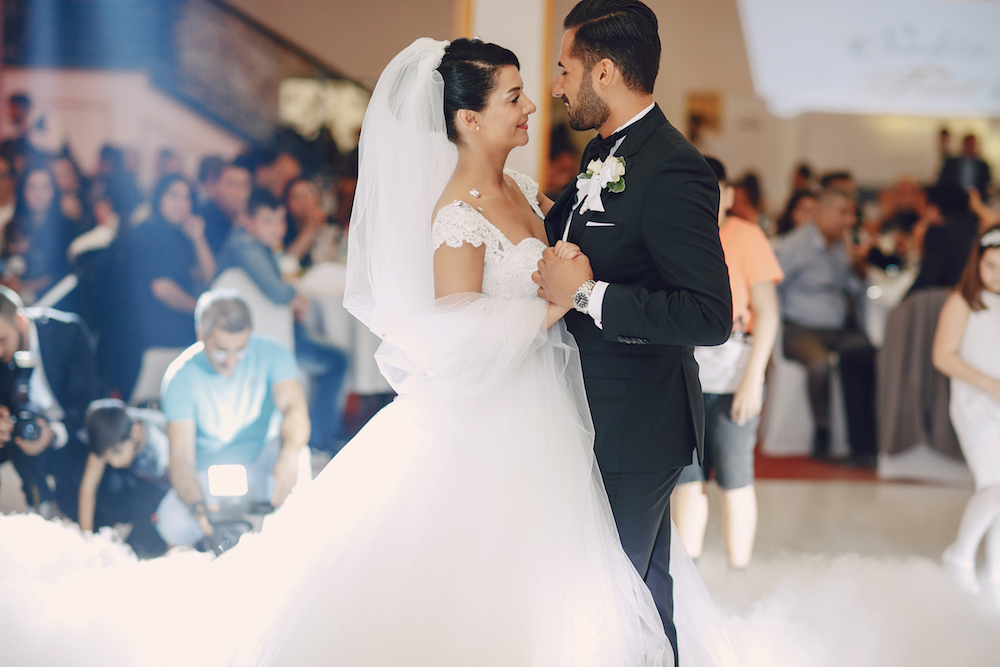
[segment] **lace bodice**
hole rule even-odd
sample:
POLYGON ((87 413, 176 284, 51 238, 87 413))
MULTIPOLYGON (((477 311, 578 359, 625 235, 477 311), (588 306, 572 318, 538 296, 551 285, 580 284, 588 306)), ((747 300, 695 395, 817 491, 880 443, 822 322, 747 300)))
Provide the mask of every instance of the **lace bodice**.
MULTIPOLYGON (((463 201, 456 201, 440 209, 431 231, 434 250, 443 244, 456 249, 466 242, 476 247, 486 244, 482 290, 482 294, 487 297, 506 300, 536 296, 538 286, 530 279, 547 244, 539 239, 529 237, 514 245, 504 234, 473 207, 463 201)), ((539 218, 544 217, 537 203, 538 185, 531 178, 511 170, 504 172, 514 180, 539 218)))

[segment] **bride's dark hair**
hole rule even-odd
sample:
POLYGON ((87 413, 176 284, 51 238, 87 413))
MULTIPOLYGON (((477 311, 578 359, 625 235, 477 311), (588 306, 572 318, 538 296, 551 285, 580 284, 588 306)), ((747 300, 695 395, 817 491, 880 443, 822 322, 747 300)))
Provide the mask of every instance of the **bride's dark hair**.
POLYGON ((455 115, 461 108, 479 112, 486 106, 487 100, 497 83, 498 71, 505 66, 512 65, 519 69, 519 61, 513 52, 501 46, 476 39, 472 40, 461 38, 451 42, 447 48, 438 69, 444 80, 444 109, 448 139, 454 143, 458 143, 458 135, 455 124, 455 115))

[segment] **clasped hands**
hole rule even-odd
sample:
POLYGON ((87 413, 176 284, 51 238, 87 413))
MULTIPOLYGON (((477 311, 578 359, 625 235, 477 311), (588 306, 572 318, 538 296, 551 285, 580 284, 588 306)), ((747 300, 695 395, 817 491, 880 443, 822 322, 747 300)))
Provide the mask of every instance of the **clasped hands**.
POLYGON ((569 311, 574 307, 573 297, 579 287, 589 280, 593 279, 593 273, 590 262, 577 245, 563 241, 557 241, 554 247, 545 249, 538 263, 538 270, 532 274, 532 280, 539 286, 538 296, 569 311))

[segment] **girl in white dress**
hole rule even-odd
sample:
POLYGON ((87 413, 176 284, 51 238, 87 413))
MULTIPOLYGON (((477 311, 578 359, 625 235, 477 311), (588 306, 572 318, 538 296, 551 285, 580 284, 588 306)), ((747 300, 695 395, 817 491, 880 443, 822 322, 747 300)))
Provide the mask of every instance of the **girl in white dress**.
POLYGON ((951 379, 950 415, 964 455, 975 480, 976 492, 967 505, 954 543, 948 547, 943 556, 944 563, 965 588, 979 590, 975 572, 975 557, 980 541, 986 536, 987 579, 995 586, 1000 586, 1000 446, 1000 226, 994 226, 984 233, 974 247, 958 288, 947 300, 939 317, 933 352, 933 362, 936 368, 951 379))

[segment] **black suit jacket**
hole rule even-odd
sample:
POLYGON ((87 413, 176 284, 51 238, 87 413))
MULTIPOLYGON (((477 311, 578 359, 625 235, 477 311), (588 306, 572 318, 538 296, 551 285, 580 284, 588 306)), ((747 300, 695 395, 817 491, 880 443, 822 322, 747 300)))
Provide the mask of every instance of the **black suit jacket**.
MULTIPOLYGON (((988 197, 987 189, 991 179, 991 171, 989 165, 981 159, 975 158, 975 186, 984 200, 988 197)), ((963 156, 947 158, 944 162, 938 177, 939 182, 947 179, 959 181, 960 167, 963 156)))
MULTIPOLYGON (((729 278, 718 230, 719 184, 699 152, 670 124, 657 106, 647 115, 628 128, 626 138, 615 154, 626 159, 625 191, 617 194, 602 191, 603 213, 573 211, 568 241, 578 244, 590 260, 596 279, 610 283, 604 298, 601 330, 589 316, 572 310, 564 319, 580 348, 586 386, 596 430, 595 450, 602 472, 656 472, 689 464, 696 446, 701 456, 704 430, 704 405, 692 346, 721 344, 728 339, 733 322, 729 278), (587 226, 587 221, 606 223, 601 226, 587 226)), ((544 221, 551 244, 560 239, 577 194, 573 183, 555 203, 544 221)))
MULTIPOLYGON (((89 331, 77 315, 47 308, 27 308, 24 312, 35 324, 38 332, 39 350, 47 380, 54 395, 65 413, 63 421, 72 442, 76 434, 84 425, 87 408, 90 402, 102 396, 101 383, 98 377, 89 331)), ((12 370, 9 364, 0 364, 0 384, 8 406, 12 398, 9 394, 13 383, 12 370)))

